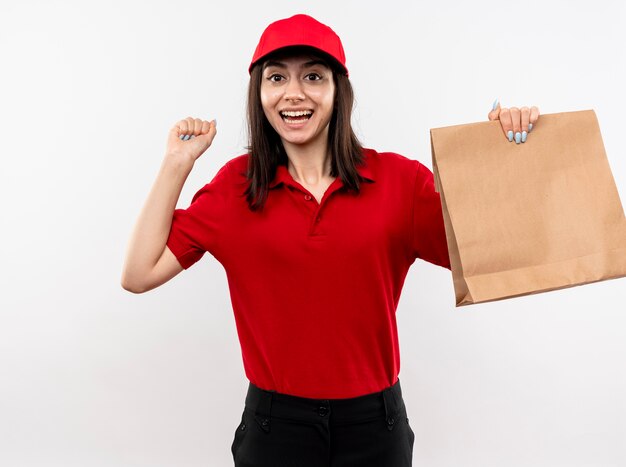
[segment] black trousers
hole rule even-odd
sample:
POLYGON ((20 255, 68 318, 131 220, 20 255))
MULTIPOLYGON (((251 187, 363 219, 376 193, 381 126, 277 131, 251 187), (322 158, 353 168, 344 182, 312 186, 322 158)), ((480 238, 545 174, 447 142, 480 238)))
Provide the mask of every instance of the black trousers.
POLYGON ((394 385, 380 392, 347 399, 317 399, 303 398, 261 389, 250 383, 245 400, 245 406, 231 446, 235 467, 411 467, 415 435, 409 424, 399 379, 394 385))

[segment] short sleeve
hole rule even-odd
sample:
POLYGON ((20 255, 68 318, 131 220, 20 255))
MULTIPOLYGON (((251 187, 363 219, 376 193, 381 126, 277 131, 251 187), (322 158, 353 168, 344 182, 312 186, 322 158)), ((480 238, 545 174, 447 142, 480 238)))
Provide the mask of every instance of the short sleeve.
POLYGON ((434 177, 430 169, 417 161, 418 165, 414 187, 413 210, 413 252, 414 258, 420 258, 433 264, 451 269, 441 202, 439 193, 435 192, 434 177))
POLYGON ((176 257, 183 268, 187 269, 202 258, 205 252, 215 253, 220 237, 220 229, 224 224, 224 217, 228 210, 228 162, 220 168, 212 180, 196 192, 192 199, 191 204, 185 209, 174 209, 170 232, 166 244, 176 257))

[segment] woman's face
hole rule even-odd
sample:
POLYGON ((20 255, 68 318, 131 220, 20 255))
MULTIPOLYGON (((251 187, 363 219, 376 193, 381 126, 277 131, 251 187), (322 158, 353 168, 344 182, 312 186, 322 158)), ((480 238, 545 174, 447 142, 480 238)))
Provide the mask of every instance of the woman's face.
POLYGON ((290 143, 296 145, 304 145, 328 138, 328 126, 332 115, 335 89, 332 72, 323 62, 313 56, 305 55, 299 55, 291 57, 271 59, 264 66, 260 91, 262 106, 266 117, 271 125, 285 143, 290 143), (291 111, 296 111, 296 114, 284 115, 291 111))

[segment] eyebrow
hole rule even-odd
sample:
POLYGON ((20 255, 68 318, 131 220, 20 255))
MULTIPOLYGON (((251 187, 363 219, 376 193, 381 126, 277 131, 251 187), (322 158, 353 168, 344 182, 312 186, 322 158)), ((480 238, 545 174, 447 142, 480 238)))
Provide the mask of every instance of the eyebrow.
MULTIPOLYGON (((318 65, 322 65, 328 68, 328 66, 326 62, 322 60, 316 59, 318 60, 313 60, 306 62, 301 65, 301 68, 312 67, 310 66, 318 65)), ((274 66, 275 67, 282 68, 286 68, 286 64, 282 62, 278 61, 271 60, 267 62, 266 63, 263 69, 274 66)))

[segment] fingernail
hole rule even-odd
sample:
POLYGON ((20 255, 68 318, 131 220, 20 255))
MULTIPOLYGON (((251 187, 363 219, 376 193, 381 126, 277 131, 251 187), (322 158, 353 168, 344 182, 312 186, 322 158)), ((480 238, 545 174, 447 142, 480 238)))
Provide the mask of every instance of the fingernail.
POLYGON ((516 132, 515 134, 515 138, 516 144, 519 144, 521 141, 521 134, 520 132, 516 132))
POLYGON ((509 142, 512 142, 513 138, 513 131, 511 130, 509 130, 507 134, 509 142))
POLYGON ((522 132, 521 142, 524 143, 526 142, 527 136, 527 132, 525 131, 522 132))
POLYGON ((213 119, 214 125, 217 126, 217 119, 213 119))
POLYGON ((528 128, 529 133, 532 129, 533 125, 531 122, 528 127, 528 128))
POLYGON ((498 102, 498 98, 497 97, 493 104, 492 109, 493 110, 495 110, 497 106, 498 102))

